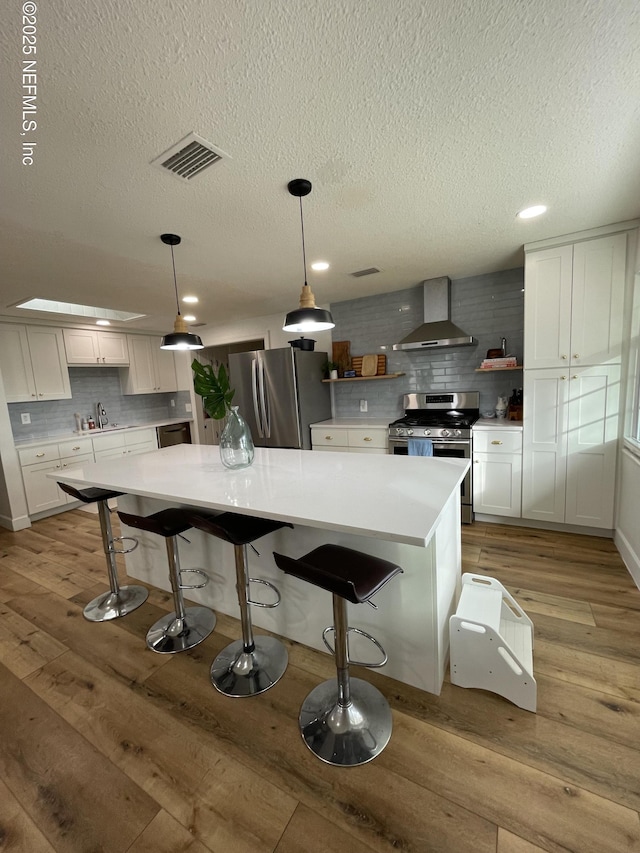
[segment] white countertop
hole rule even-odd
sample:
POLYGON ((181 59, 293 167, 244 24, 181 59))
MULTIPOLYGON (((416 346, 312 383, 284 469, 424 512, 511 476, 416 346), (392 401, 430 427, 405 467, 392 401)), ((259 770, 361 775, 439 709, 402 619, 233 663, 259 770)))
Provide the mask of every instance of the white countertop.
POLYGON ((523 427, 523 421, 515 421, 504 418, 481 418, 473 424, 473 430, 480 429, 490 429, 513 430, 522 431, 523 427))
MULTIPOLYGON (((74 430, 67 430, 53 436, 49 436, 38 439, 16 440, 15 443, 16 448, 23 449, 33 446, 40 446, 59 443, 60 441, 71 440, 77 437, 88 438, 97 438, 103 435, 107 435, 115 433, 129 432, 138 429, 163 426, 181 423, 192 423, 193 419, 189 417, 183 417, 181 418, 173 418, 157 419, 149 422, 139 423, 129 426, 125 426, 117 428, 109 427, 103 430, 98 429, 78 431, 74 430)), ((124 423, 127 423, 126 418, 124 423)))
POLYGON ((50 475, 54 478, 78 486, 95 486, 170 502, 236 512, 424 547, 431 537, 439 517, 447 501, 458 488, 470 464, 469 460, 360 454, 257 448, 254 462, 250 467, 232 471, 222 465, 217 447, 183 444, 131 457, 87 464, 50 475))
POLYGON ((383 427, 387 428, 394 418, 389 419, 375 418, 360 418, 354 417, 348 418, 344 417, 328 419, 320 422, 310 424, 311 427, 343 427, 348 428, 352 427, 359 428, 378 428, 383 427))

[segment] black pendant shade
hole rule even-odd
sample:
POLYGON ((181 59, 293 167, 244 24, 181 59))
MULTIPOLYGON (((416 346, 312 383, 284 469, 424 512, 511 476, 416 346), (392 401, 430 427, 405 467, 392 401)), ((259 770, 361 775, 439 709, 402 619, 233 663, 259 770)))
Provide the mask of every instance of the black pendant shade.
POLYGON ((204 348, 202 341, 198 335, 190 333, 184 320, 181 315, 180 310, 173 247, 181 242, 181 238, 177 235, 173 234, 162 234, 160 237, 163 243, 170 246, 172 259, 174 284, 177 307, 177 315, 174 324, 174 331, 164 336, 160 348, 166 350, 196 350, 204 348))
POLYGON ((299 308, 286 314, 283 331, 301 333, 322 331, 334 328, 335 324, 329 311, 316 307, 314 294, 307 282, 306 257, 304 234, 304 225, 302 209, 302 197, 309 194, 312 188, 311 182, 305 179, 294 179, 288 183, 288 190, 290 194, 300 199, 300 210, 304 276, 304 284, 301 291, 299 308))

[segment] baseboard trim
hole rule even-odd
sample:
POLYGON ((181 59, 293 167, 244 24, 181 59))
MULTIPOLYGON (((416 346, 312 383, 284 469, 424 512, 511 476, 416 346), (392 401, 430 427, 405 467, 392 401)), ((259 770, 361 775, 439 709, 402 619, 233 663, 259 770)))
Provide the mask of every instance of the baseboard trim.
POLYGON ((475 513, 475 520, 490 523, 561 532, 565 532, 597 537, 614 539, 614 531, 607 529, 593 528, 561 523, 544 522, 526 518, 504 517, 500 516, 475 513))
POLYGON ((28 528, 31 526, 31 521, 28 515, 13 518, 8 516, 0 515, 0 526, 14 532, 28 528))
POLYGON ((615 530, 614 542, 636 586, 640 589, 640 555, 637 554, 625 536, 620 530, 615 530))

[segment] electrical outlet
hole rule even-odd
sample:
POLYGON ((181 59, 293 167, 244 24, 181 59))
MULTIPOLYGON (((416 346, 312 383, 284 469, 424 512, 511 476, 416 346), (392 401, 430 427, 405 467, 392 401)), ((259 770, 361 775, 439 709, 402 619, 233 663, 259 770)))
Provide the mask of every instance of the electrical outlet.
POLYGON ((185 411, 188 412, 192 412, 192 407, 190 403, 186 403, 185 406, 185 411))
POLYGON ((367 412, 368 410, 368 404, 367 400, 361 399, 360 402, 360 412, 367 412))
POLYGON ((21 422, 24 426, 31 423, 31 417, 29 413, 21 413, 21 422))
POLYGON ((173 399, 170 400, 170 405, 171 407, 175 407, 175 400, 173 399))

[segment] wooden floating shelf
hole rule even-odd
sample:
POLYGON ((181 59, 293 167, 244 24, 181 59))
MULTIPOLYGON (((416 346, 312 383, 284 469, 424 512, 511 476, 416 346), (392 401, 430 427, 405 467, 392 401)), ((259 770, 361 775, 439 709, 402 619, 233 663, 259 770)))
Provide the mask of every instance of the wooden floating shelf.
POLYGON ((322 382, 327 383, 363 381, 395 378, 400 376, 405 375, 402 371, 398 373, 386 374, 367 376, 346 377, 335 379, 323 379, 322 382))
POLYGON ((519 365, 514 367, 509 367, 483 368, 479 368, 475 369, 475 372, 481 372, 490 373, 504 371, 523 370, 523 365, 519 365))

